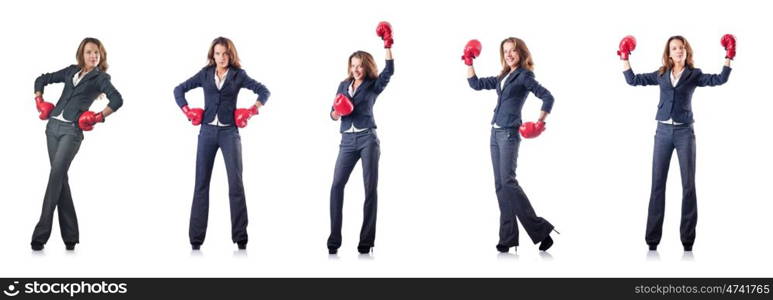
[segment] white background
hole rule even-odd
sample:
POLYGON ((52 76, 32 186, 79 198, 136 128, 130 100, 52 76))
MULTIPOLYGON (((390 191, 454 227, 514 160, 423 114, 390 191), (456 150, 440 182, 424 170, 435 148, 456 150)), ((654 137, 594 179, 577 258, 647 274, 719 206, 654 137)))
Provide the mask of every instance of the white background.
MULTIPOLYGON (((692 1, 528 1, 243 1, 130 1, 118 2, 67 1, 13 1, 0 4, 3 109, 0 156, 0 276, 549 276, 773 276, 770 180, 770 113, 773 109, 769 92, 770 11, 762 2, 692 1), (204 66, 210 41, 221 34, 234 40, 248 74, 271 89, 269 102, 241 133, 249 217, 249 250, 240 253, 231 242, 225 169, 219 153, 212 178, 209 231, 201 252, 191 252, 187 233, 193 186, 198 127, 191 126, 174 102, 172 89, 204 66), (649 253, 644 242, 658 87, 628 87, 616 51, 620 38, 633 33, 639 42, 630 59, 635 72, 653 72, 658 66, 668 36, 682 34, 692 43, 696 65, 706 73, 720 73, 725 53, 718 40, 725 32, 737 35, 739 51, 728 83, 719 87, 697 89, 694 95, 699 216, 695 252, 684 254, 679 239, 681 191, 676 155, 671 164, 663 238, 657 254, 649 253), (489 153, 489 124, 496 99, 495 91, 476 92, 468 87, 461 49, 471 37, 482 41, 483 53, 475 62, 479 76, 490 76, 500 72, 498 43, 508 35, 523 38, 534 55, 537 78, 557 99, 543 136, 522 142, 517 175, 538 214, 550 220, 561 233, 549 253, 540 253, 522 229, 517 255, 496 253, 499 214, 489 153), (75 252, 65 252, 56 224, 45 250, 36 254, 28 248, 32 230, 38 219, 49 170, 43 122, 37 118, 32 94, 36 76, 72 65, 79 41, 86 36, 98 37, 106 46, 112 81, 124 97, 124 107, 86 135, 68 175, 79 220, 81 242, 75 252), (327 117, 337 83, 346 76, 347 55, 360 48, 373 54, 381 70, 385 52, 374 28, 381 19, 390 21, 394 30, 395 75, 374 106, 381 148, 377 242, 373 256, 359 256, 355 250, 362 218, 362 175, 359 163, 346 188, 343 243, 338 256, 327 256, 329 190, 340 139, 339 124, 327 117)), ((541 102, 531 94, 523 111, 524 120, 536 120, 541 102)), ((204 106, 201 89, 186 94, 192 106, 204 106)), ((56 102, 62 85, 48 85, 45 99, 56 102)), ((256 97, 245 89, 238 106, 249 107, 256 97)), ((100 110, 107 102, 101 99, 91 109, 100 110)))

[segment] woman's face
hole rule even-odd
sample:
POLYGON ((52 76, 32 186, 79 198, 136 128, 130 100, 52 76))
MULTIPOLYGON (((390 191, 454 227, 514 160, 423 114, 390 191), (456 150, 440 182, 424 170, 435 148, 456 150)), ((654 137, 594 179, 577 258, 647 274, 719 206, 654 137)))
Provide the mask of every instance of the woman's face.
POLYGON ((217 67, 223 69, 228 67, 230 63, 230 58, 228 53, 226 47, 220 44, 216 44, 214 47, 214 53, 213 57, 217 67))
POLYGON ((101 58, 98 46, 94 43, 87 43, 83 49, 83 58, 85 65, 87 69, 91 69, 96 67, 99 65, 101 58))
POLYGON ((515 69, 519 62, 520 56, 519 58, 518 52, 517 52, 515 43, 509 41, 503 44, 503 51, 505 62, 511 69, 515 69))
POLYGON ((350 63, 350 72, 351 74, 354 79, 359 81, 363 79, 364 75, 364 68, 362 64, 362 60, 360 58, 356 57, 352 57, 350 63))
POLYGON ((674 39, 669 42, 669 55, 672 60, 675 64, 684 64, 687 55, 687 51, 684 44, 680 39, 674 39))

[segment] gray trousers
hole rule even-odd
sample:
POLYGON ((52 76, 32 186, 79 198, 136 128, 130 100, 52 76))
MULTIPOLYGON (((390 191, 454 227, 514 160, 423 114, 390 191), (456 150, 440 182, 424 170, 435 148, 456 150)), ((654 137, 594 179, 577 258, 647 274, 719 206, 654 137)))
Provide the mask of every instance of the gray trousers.
POLYGON ((526 195, 516 179, 516 170, 520 138, 516 128, 492 128, 490 142, 490 149, 495 181, 495 188, 500 210, 500 225, 498 246, 510 247, 519 245, 518 219, 520 221, 533 243, 537 244, 546 238, 553 229, 553 225, 543 218, 537 216, 526 195))
POLYGON ((365 199, 363 207, 363 220, 358 248, 369 248, 375 245, 377 206, 378 165, 380 157, 380 142, 374 129, 370 129, 357 133, 343 133, 335 168, 333 182, 330 195, 330 210, 331 232, 327 241, 327 249, 338 249, 342 242, 341 230, 342 226, 342 215, 344 196, 344 189, 350 175, 358 160, 362 160, 364 191, 365 189, 365 199))
POLYGON ((680 230, 681 240, 684 246, 692 246, 696 235, 697 213, 697 199, 695 182, 696 168, 696 142, 694 130, 692 124, 673 125, 658 123, 655 138, 652 169, 652 182, 645 239, 648 244, 653 245, 659 244, 662 234, 662 228, 664 220, 666 182, 672 155, 675 149, 679 162, 683 193, 682 200, 682 212, 680 230))
POLYGON ((190 244, 195 245, 201 245, 205 239, 208 221, 210 182, 217 150, 221 150, 226 168, 229 190, 232 236, 232 242, 237 243, 246 243, 248 239, 247 229, 248 219, 245 194, 242 176, 243 172, 241 138, 237 127, 233 126, 224 127, 202 124, 198 139, 194 195, 192 205, 189 230, 190 244))
POLYGON ((58 209, 58 216, 62 239, 67 243, 79 243, 79 236, 77 219, 68 182, 67 172, 73 159, 77 153, 83 138, 83 132, 74 122, 70 123, 53 119, 49 119, 46 129, 47 146, 51 166, 41 214, 32 236, 32 243, 46 244, 51 233, 54 211, 58 209))

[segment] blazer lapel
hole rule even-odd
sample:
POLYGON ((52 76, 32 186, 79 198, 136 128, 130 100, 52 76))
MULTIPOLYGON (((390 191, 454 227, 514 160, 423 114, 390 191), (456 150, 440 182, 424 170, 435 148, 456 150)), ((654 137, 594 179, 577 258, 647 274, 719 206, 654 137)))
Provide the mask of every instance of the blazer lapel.
MULTIPOLYGON (((351 96, 352 101, 354 101, 354 99, 360 92, 362 90, 369 84, 373 81, 369 80, 363 80, 363 81, 357 88, 351 96)), ((351 80, 350 80, 348 85, 347 88, 347 92, 352 83, 354 79, 353 79, 351 80)))
POLYGON ((202 87, 207 86, 208 86, 216 91, 217 91, 217 86, 215 80, 215 67, 209 66, 211 67, 208 67, 204 70, 202 87))
POLYGON ((73 74, 69 77, 70 80, 74 87, 74 89, 77 89, 85 85, 86 82, 96 77, 99 72, 100 72, 98 68, 94 68, 88 73, 82 77, 77 85, 75 85, 74 80, 74 76, 80 72, 80 68, 73 74))
POLYGON ((98 68, 94 68, 94 69, 84 76, 84 78, 82 78, 79 84, 93 79, 97 77, 97 75, 101 72, 98 68))
POLYGON ((77 68, 74 68, 75 71, 67 74, 65 80, 66 84, 67 83, 74 88, 75 87, 74 80, 74 76, 81 70, 77 68))
POLYGON ((685 68, 685 69, 680 76, 680 78, 676 86, 674 86, 675 88, 683 84, 686 80, 691 75, 692 71, 692 69, 690 68, 685 68))
POLYGON ((685 68, 681 74, 680 75, 679 80, 675 86, 671 80, 672 69, 667 69, 668 73, 666 74, 668 78, 669 85, 674 88, 676 88, 683 84, 692 72, 693 71, 689 68, 685 68))
MULTIPOLYGON (((222 93, 228 89, 231 83, 234 79, 236 72, 235 68, 229 67, 225 75, 224 80, 220 89, 218 89, 216 80, 217 74, 217 66, 208 66, 204 71, 202 87, 207 91, 211 91, 217 93, 222 93)), ((218 100, 219 103, 222 99, 218 100)))
POLYGON ((521 68, 519 68, 512 74, 508 78, 503 87, 508 85, 515 81, 516 79, 523 71, 521 68))
POLYGON ((349 87, 351 86, 353 79, 349 80, 346 80, 346 83, 342 91, 339 92, 343 94, 347 97, 347 98, 352 99, 354 95, 350 95, 349 92, 349 87))
POLYGON ((227 75, 226 73, 225 81, 221 90, 225 89, 227 85, 231 84, 233 82, 237 72, 234 68, 230 67, 229 67, 227 75))
POLYGON ((522 68, 518 68, 507 76, 503 85, 500 80, 497 85, 497 90, 500 94, 504 89, 504 88, 514 81, 517 76, 522 72, 522 68))

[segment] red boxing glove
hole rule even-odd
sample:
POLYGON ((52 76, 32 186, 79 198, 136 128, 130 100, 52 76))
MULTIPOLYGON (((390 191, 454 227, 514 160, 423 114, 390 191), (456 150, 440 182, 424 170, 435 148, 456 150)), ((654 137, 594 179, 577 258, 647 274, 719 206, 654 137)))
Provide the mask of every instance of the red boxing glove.
POLYGON ((619 50, 617 51, 617 55, 619 55, 621 60, 628 60, 629 58, 630 53, 636 48, 636 40, 633 36, 629 35, 622 39, 619 45, 619 50))
POLYGON ((726 57, 724 57, 732 60, 735 57, 736 53, 736 41, 735 37, 731 34, 725 34, 721 39, 721 45, 725 48, 726 52, 726 57))
POLYGON ((37 96, 35 99, 37 111, 40 113, 38 117, 42 120, 44 120, 48 119, 51 112, 54 108, 54 104, 47 102, 46 103, 42 97, 43 96, 37 96))
POLYGON ((539 136, 545 129, 545 124, 542 120, 535 123, 533 122, 527 122, 522 124, 519 129, 520 134, 525 138, 535 138, 539 136))
POLYGON ((245 109, 243 108, 236 109, 234 112, 234 117, 235 123, 237 127, 242 128, 246 127, 249 119, 254 115, 258 115, 258 109, 256 105, 252 105, 254 106, 245 109))
POLYGON ((478 57, 481 53, 482 47, 481 43, 478 40, 475 39, 468 41, 464 49, 464 51, 462 59, 467 66, 472 66, 474 58, 478 57))
POLYGON ((89 131, 93 129, 95 124, 98 122, 104 122, 104 116, 101 112, 99 113, 95 113, 90 111, 86 111, 81 114, 78 120, 78 125, 81 129, 85 131, 89 131))
POLYGON ((188 119, 188 120, 192 122, 192 125, 196 126, 201 124, 203 118, 204 110, 200 108, 195 108, 191 109, 186 105, 182 107, 182 110, 188 119))
POLYGON ((336 96, 333 107, 336 113, 342 116, 350 115, 354 108, 353 104, 348 97, 343 94, 340 93, 336 96))
POLYGON ((386 22, 387 21, 383 21, 378 24, 378 25, 376 29, 376 32, 379 37, 381 37, 384 42, 384 48, 391 48, 393 42, 392 29, 390 23, 386 22))

